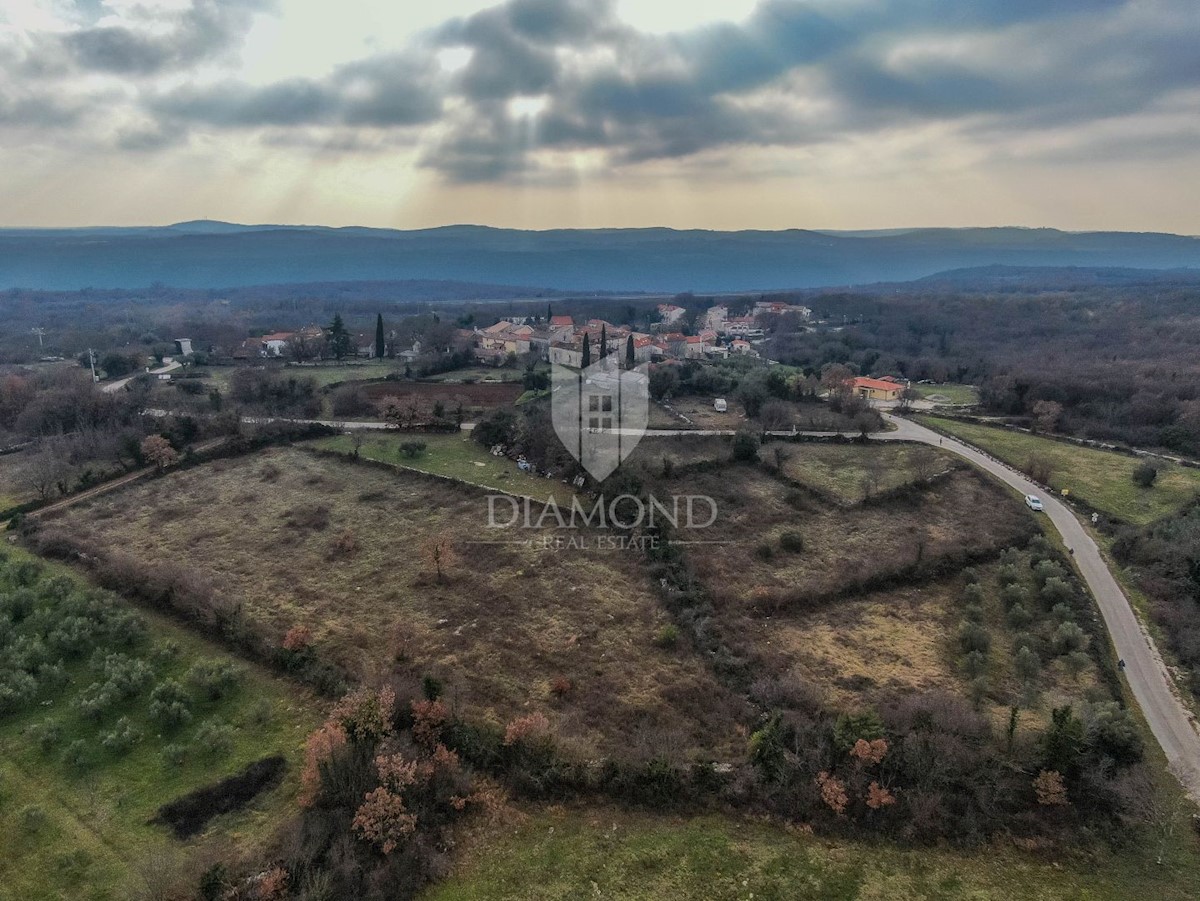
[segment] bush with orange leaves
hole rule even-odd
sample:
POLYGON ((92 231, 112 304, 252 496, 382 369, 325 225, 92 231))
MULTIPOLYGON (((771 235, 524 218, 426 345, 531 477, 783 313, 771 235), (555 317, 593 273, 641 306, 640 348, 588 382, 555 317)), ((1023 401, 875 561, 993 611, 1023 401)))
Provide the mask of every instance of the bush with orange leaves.
POLYGON ((520 745, 532 746, 548 742, 551 736, 550 723, 546 716, 537 711, 510 721, 506 728, 503 743, 507 748, 520 745))
POLYGON ((385 686, 377 690, 363 688, 346 695, 335 707, 330 719, 339 724, 348 738, 363 743, 381 740, 392 733, 396 702, 395 691, 389 687, 385 686))
POLYGON ((844 782, 836 776, 822 770, 817 776, 815 781, 820 790, 822 801, 837 815, 844 815, 849 799, 844 782))
POLYGON ((327 767, 337 753, 347 746, 347 734, 340 723, 329 720, 307 738, 305 749, 305 760, 301 775, 301 791, 298 802, 304 807, 311 807, 319 796, 322 786, 321 768, 327 767))
POLYGON ((869 741, 859 738, 850 750, 850 756, 865 764, 879 764, 885 757, 889 748, 888 743, 882 738, 869 741))
POLYGON ((285 650, 297 654, 309 649, 313 642, 313 631, 306 625, 296 625, 289 629, 282 640, 281 647, 285 650))
POLYGON ((896 801, 895 795, 885 787, 881 786, 877 781, 872 781, 869 786, 865 799, 867 806, 873 810, 878 810, 884 807, 893 805, 896 801))
POLYGON ((374 845, 385 855, 391 854, 406 839, 416 831, 417 817, 409 812, 402 794, 384 786, 380 786, 366 795, 363 803, 356 812, 352 824, 353 830, 364 840, 374 845))
POLYGON ((439 700, 416 700, 411 703, 411 708, 414 720, 413 731, 414 740, 419 744, 427 748, 432 748, 439 743, 442 729, 448 716, 448 711, 444 703, 439 700))
POLYGON ((287 897, 289 874, 285 867, 275 866, 267 870, 259 876, 253 896, 261 901, 279 901, 287 897))
POLYGON ((1070 804, 1063 776, 1057 770, 1043 770, 1032 780, 1038 804, 1045 806, 1066 806, 1070 804))

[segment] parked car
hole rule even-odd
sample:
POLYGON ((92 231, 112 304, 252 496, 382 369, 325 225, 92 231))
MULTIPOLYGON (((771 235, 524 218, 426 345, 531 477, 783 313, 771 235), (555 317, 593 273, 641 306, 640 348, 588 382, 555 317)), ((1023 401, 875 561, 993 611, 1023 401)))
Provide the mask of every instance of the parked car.
POLYGON ((727 402, 724 398, 719 398, 714 401, 714 410, 721 413, 727 412, 727 402))
POLYGON ((1042 501, 1036 495, 1025 495, 1025 502, 1028 507, 1035 512, 1040 512, 1044 510, 1042 501))

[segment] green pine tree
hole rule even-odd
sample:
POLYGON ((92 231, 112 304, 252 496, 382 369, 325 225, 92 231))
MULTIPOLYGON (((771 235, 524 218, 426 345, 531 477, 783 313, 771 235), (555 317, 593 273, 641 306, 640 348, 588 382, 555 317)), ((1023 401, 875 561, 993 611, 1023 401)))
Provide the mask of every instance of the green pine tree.
POLYGON ((342 361, 349 355, 351 348, 351 340, 350 335, 339 313, 335 313, 332 323, 326 328, 326 335, 330 350, 337 361, 342 361))

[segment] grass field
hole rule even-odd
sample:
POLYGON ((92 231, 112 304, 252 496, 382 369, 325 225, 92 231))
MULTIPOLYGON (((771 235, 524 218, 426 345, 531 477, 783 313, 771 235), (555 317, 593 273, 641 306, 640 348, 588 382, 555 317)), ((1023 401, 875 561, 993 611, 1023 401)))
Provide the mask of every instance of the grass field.
POLYGON ((914 389, 922 399, 930 399, 937 403, 960 405, 973 405, 979 403, 979 396, 978 389, 974 386, 950 383, 939 383, 937 384, 912 384, 914 389))
POLYGON ((740 707, 715 681, 701 659, 683 650, 657 648, 655 638, 669 621, 659 606, 641 554, 597 551, 591 530, 579 530, 594 546, 546 550, 522 539, 550 534, 549 529, 489 534, 487 491, 434 481, 419 474, 316 456, 294 448, 195 468, 81 505, 55 522, 85 544, 129 554, 146 563, 170 560, 212 583, 215 596, 241 600, 252 626, 276 641, 296 623, 313 628, 317 653, 367 677, 395 671, 419 677, 429 672, 446 681, 448 699, 469 715, 502 724, 519 713, 540 709, 568 741, 578 740, 588 752, 640 753, 650 733, 672 736, 664 753, 725 752, 737 745, 735 714, 740 707), (445 582, 438 581, 426 552, 428 538, 443 534, 458 561, 447 564, 445 582))
MULTIPOLYGON (((429 376, 427 380, 441 382, 464 382, 472 380, 480 382, 501 381, 521 381, 524 375, 524 370, 519 368, 487 367, 472 367, 429 376)), ((548 366, 543 368, 548 370, 548 366)))
POLYGON ((930 474, 948 469, 956 459, 953 455, 932 449, 899 444, 891 444, 864 446, 810 443, 790 444, 783 442, 770 442, 762 448, 761 456, 772 461, 775 446, 781 446, 786 456, 783 472, 789 477, 833 496, 846 503, 856 503, 862 500, 869 490, 884 491, 909 483, 923 470, 930 474))
POLYGON ((907 850, 888 844, 830 840, 773 825, 711 816, 684 820, 610 810, 586 811, 559 810, 531 815, 513 828, 472 836, 461 848, 460 863, 449 879, 425 892, 421 901, 563 901, 580 898, 617 898, 626 901, 883 901, 1122 901, 1138 898, 1178 901, 1195 898, 1195 851, 1188 852, 1186 835, 1175 837, 1163 865, 1156 865, 1151 847, 1050 859, 1002 845, 964 852, 933 848, 907 850))
MULTIPOLYGON (((569 504, 574 491, 559 480, 546 479, 521 471, 515 462, 507 457, 495 457, 471 438, 469 432, 445 434, 418 434, 390 433, 366 438, 359 450, 360 457, 397 465, 512 494, 544 498, 553 494, 560 503, 569 504), (425 443, 426 450, 415 458, 401 454, 400 445, 409 442, 425 443)), ((343 435, 312 442, 313 447, 349 454, 353 454, 353 438, 343 435)))
POLYGON ((958 472, 913 498, 900 503, 855 508, 829 507, 799 498, 793 503, 786 488, 765 472, 733 467, 720 471, 687 474, 678 485, 693 493, 708 495, 718 503, 724 536, 737 536, 732 543, 714 545, 694 561, 698 571, 716 595, 737 609, 771 606, 771 598, 796 595, 817 596, 870 581, 913 564, 918 559, 926 563, 967 550, 999 549, 1018 542, 1033 527, 1029 516, 1015 500, 1007 498, 996 488, 968 472, 958 472), (790 552, 782 548, 783 533, 795 533, 804 542, 802 551, 790 552), (981 522, 978 510, 987 508, 991 514, 981 522))
POLYGON ((1144 524, 1176 511, 1200 494, 1200 470, 1160 461, 1161 471, 1152 488, 1141 488, 1132 481, 1132 472, 1142 461, 1129 455, 1076 445, 1005 429, 934 417, 917 417, 918 420, 962 438, 1018 468, 1024 468, 1032 457, 1041 457, 1053 464, 1050 486, 1059 491, 1066 489, 1099 510, 1134 524, 1144 524))
MULTIPOLYGON (((141 614, 149 629, 148 639, 120 651, 152 668, 152 680, 141 695, 116 705, 95 722, 73 704, 100 675, 88 657, 65 663, 64 686, 41 689, 32 706, 0 718, 0 891, 0 897, 27 899, 119 899, 159 897, 182 866, 193 879, 194 865, 209 855, 258 846, 290 810, 297 789, 300 754, 304 738, 318 720, 320 707, 311 697, 156 616, 141 614), (287 756, 290 766, 283 786, 261 797, 244 810, 213 821, 202 836, 182 844, 163 827, 149 824, 159 806, 274 752, 287 756), (171 678, 187 686, 189 669, 200 660, 231 662, 242 672, 238 683, 226 697, 209 701, 192 689, 192 720, 168 731, 147 714, 149 687, 171 678), (142 737, 125 753, 104 748, 100 740, 125 716, 142 737), (205 742, 195 736, 210 722, 225 724, 224 737, 205 742), (59 736, 43 746, 37 736, 52 722, 59 736), (182 749, 182 762, 166 761, 163 750, 170 744, 182 749)), ((63 576, 67 569, 46 564, 47 574, 63 576)), ((30 559, 16 549, 6 552, 12 560, 30 559)))

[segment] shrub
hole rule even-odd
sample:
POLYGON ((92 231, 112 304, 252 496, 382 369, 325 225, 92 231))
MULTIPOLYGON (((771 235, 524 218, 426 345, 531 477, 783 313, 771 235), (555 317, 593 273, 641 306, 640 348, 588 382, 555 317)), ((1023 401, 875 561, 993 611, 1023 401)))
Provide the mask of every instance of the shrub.
POLYGON ((149 685, 153 678, 153 671, 144 661, 127 657, 123 654, 108 654, 99 661, 93 660, 93 666, 97 666, 122 700, 130 700, 138 695, 149 685))
POLYGON ((736 433, 732 442, 732 461, 737 462, 758 462, 759 438, 751 432, 742 430, 736 433))
POLYGON ((188 683, 201 692, 204 697, 211 701, 219 700, 231 694, 239 685, 243 676, 242 671, 230 662, 216 659, 204 659, 196 662, 188 671, 186 677, 188 683))
POLYGON ((767 561, 771 560, 774 555, 774 549, 771 544, 764 542, 757 545, 755 549, 755 554, 760 560, 767 561))
POLYGON ((43 664, 37 668, 37 681, 44 690, 55 691, 62 689, 69 683, 70 679, 62 660, 52 664, 43 664))
POLYGON ((979 624, 983 623, 985 616, 984 609, 978 604, 969 604, 964 610, 964 618, 969 622, 979 624))
POLYGON ((1066 575, 1065 570, 1057 563, 1051 560, 1042 560, 1034 566, 1033 571, 1035 582, 1039 590, 1043 589, 1049 580, 1056 577, 1063 580, 1066 575))
POLYGON ((870 742, 884 737, 883 723, 876 711, 869 709, 855 713, 843 713, 835 720, 833 731, 833 739, 835 747, 841 754, 848 754, 859 740, 870 742))
POLYGON ((1070 607, 1063 603, 1059 603, 1054 605, 1050 612, 1052 618, 1058 623, 1073 622, 1075 617, 1074 612, 1070 607))
POLYGON ((804 550, 804 540, 802 534, 796 531, 789 530, 782 533, 780 537, 780 546, 783 551, 790 553, 798 553, 804 550))
POLYGON ((976 584, 981 580, 976 569, 972 567, 967 567, 962 570, 962 575, 966 584, 976 584))
POLYGON ((1038 656, 1028 647, 1022 647, 1016 653, 1014 660, 1014 668, 1017 674, 1023 681, 1028 682, 1036 679, 1040 672, 1041 666, 1038 656))
POLYGON ((108 682, 96 682, 81 691, 74 701, 73 706, 81 716, 94 722, 100 720, 105 714, 119 703, 121 695, 116 686, 108 682))
POLYGON ((232 752, 234 743, 234 731, 230 725, 218 719, 210 719, 201 724, 195 734, 193 744, 202 750, 205 755, 212 758, 217 758, 226 756, 232 752))
POLYGON ((29 833, 37 833, 44 827, 47 821, 47 816, 45 812, 42 808, 35 805, 30 805, 23 808, 20 813, 20 821, 22 829, 29 833))
POLYGON ((427 446, 425 442, 413 441, 404 441, 399 446, 399 451, 402 456, 409 459, 415 459, 421 456, 426 452, 427 446))
POLYGON ((1032 620, 1032 615, 1027 611, 1023 605, 1016 603, 1008 610, 1007 617, 1008 624, 1015 629, 1022 629, 1028 626, 1032 620))
POLYGON ((165 746, 160 753, 161 759, 166 766, 177 767, 182 766, 186 759, 188 751, 187 746, 183 744, 172 743, 165 746))
POLYGON ((676 647, 679 639, 679 630, 677 626, 673 624, 667 624, 660 628, 655 635, 653 642, 658 648, 668 649, 676 647))
POLYGON ((275 712, 272 703, 266 698, 260 698, 248 711, 246 716, 247 722, 256 727, 262 728, 268 725, 274 720, 275 712))
POLYGON ((23 670, 11 670, 6 672, 0 671, 0 714, 8 714, 22 709, 32 702, 37 693, 37 683, 33 676, 23 670))
POLYGON ((127 717, 121 717, 117 722, 112 731, 102 735, 100 741, 105 750, 118 755, 122 755, 128 752, 142 737, 141 732, 135 728, 127 717))
POLYGON ((1029 592, 1025 587, 1018 584, 1009 584, 1002 591, 1002 599, 1006 607, 1011 607, 1017 605, 1028 606, 1029 596, 1029 592))
POLYGON ((998 578, 1001 585, 1006 587, 1014 585, 1019 582, 1021 577, 1019 569, 1014 564, 1005 564, 998 569, 998 578))
POLYGON ((1074 590, 1070 583, 1058 576, 1050 576, 1045 581, 1041 589, 1040 595, 1046 605, 1051 607, 1071 602, 1075 595, 1074 590))
POLYGON ((1156 466, 1149 462, 1143 462, 1133 470, 1131 478, 1134 484, 1142 488, 1150 488, 1155 482, 1158 476, 1159 472, 1156 466))
POLYGON ((964 667, 968 676, 973 679, 981 676, 985 674, 987 670, 987 655, 983 652, 978 650, 974 650, 965 655, 964 662, 964 667))
POLYGON ((1086 741, 1090 749, 1099 756, 1110 758, 1120 766, 1129 766, 1141 761, 1144 751, 1143 741, 1134 722, 1128 712, 1115 702, 1104 702, 1093 706, 1086 712, 1086 741))
POLYGON ((1086 647, 1088 640, 1087 636, 1079 626, 1072 622, 1064 622, 1055 630, 1052 641, 1056 653, 1060 656, 1081 650, 1086 647))
POLYGON ((356 534, 353 529, 344 529, 334 540, 331 547, 331 556, 337 558, 345 558, 353 556, 358 550, 359 546, 356 534))
POLYGON ((1020 632, 1014 636, 1013 641, 1014 652, 1024 648, 1031 650, 1035 655, 1038 654, 1040 643, 1036 636, 1027 632, 1020 632))
POLYGON ((87 742, 81 740, 75 740, 65 749, 62 758, 65 765, 71 768, 77 769, 81 769, 88 765, 90 761, 87 742))
POLYGON ((986 654, 990 648, 991 641, 989 633, 983 626, 977 623, 968 622, 963 624, 959 631, 959 643, 964 653, 976 651, 986 654))
POLYGON ((52 719, 31 726, 29 730, 29 735, 35 742, 43 754, 47 754, 62 741, 62 727, 52 719))
POLYGON ((181 684, 174 680, 168 680, 161 683, 152 691, 149 712, 150 717, 165 730, 173 730, 189 723, 192 718, 191 706, 192 700, 181 684))

